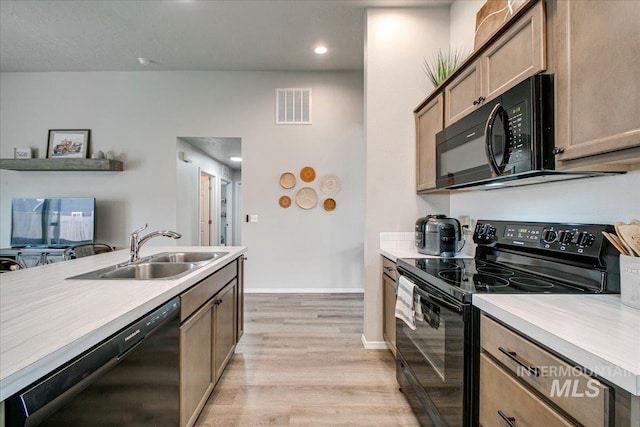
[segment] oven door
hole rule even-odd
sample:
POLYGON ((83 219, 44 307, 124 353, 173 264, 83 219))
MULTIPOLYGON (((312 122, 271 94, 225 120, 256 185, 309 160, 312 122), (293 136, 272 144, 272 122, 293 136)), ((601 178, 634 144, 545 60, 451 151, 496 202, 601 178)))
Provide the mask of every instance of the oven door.
MULTIPOLYGON (((467 425, 470 414, 464 411, 472 407, 469 394, 470 382, 465 388, 465 371, 469 371, 471 361, 465 359, 466 354, 471 358, 472 353, 469 321, 471 307, 449 298, 427 285, 421 284, 416 286, 415 293, 420 296, 420 304, 424 320, 416 320, 416 329, 412 330, 401 319, 396 319, 396 340, 398 355, 398 379, 401 386, 422 424, 437 426, 458 426, 467 425)), ((472 380, 468 374, 467 380, 472 380)))

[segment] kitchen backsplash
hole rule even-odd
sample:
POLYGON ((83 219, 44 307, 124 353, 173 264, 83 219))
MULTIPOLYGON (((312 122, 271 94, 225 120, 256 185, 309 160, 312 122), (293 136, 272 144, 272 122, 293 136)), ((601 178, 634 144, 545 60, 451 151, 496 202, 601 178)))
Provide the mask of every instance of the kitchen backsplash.
POLYGON ((415 249, 414 240, 414 232, 380 232, 380 249, 415 249))

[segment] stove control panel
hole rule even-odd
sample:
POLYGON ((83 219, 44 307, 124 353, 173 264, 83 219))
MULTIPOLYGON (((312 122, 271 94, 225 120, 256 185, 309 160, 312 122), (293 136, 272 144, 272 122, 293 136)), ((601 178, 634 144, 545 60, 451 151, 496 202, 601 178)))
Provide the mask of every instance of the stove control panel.
POLYGON ((608 244, 602 235, 602 231, 613 232, 613 226, 609 225, 585 224, 555 223, 519 222, 509 221, 489 221, 479 220, 474 231, 474 242, 479 245, 488 246, 504 246, 528 248, 534 248, 540 250, 590 256, 599 256, 603 245, 608 244))

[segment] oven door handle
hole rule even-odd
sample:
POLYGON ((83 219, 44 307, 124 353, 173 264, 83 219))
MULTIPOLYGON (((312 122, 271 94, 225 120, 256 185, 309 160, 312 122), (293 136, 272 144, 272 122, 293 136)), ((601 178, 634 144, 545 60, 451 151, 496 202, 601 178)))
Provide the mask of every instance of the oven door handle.
POLYGON ((414 287, 414 292, 418 293, 418 295, 426 299, 429 299, 436 303, 437 305, 442 306, 458 314, 463 314, 463 307, 456 305, 445 300, 444 299, 425 292, 418 287, 414 287))

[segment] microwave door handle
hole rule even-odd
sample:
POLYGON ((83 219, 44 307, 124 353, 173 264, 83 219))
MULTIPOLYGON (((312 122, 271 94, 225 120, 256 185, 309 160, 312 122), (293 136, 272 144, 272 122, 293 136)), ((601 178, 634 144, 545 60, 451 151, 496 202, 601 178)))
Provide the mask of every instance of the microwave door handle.
POLYGON ((497 103, 492 110, 486 122, 484 136, 485 134, 485 151, 488 162, 490 167, 496 176, 501 176, 504 166, 498 165, 496 161, 492 143, 493 131, 494 124, 495 120, 503 109, 500 103, 497 103))

